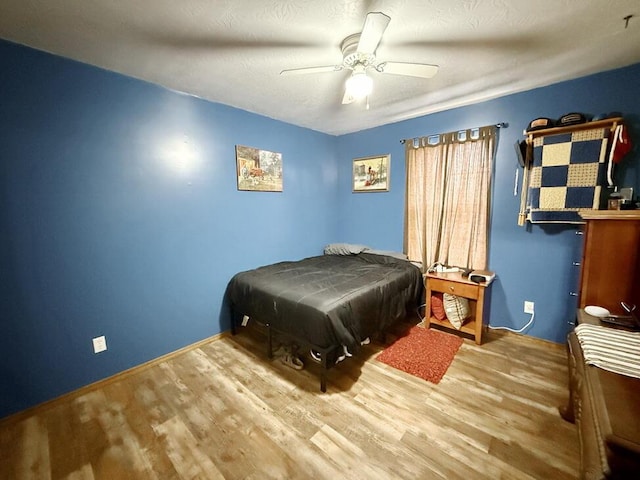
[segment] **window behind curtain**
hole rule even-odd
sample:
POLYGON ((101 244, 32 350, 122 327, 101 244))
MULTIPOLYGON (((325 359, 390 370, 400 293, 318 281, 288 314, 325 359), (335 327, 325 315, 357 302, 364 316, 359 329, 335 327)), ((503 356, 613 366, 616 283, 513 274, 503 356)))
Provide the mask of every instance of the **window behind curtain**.
POLYGON ((496 126, 491 126, 422 138, 417 141, 407 141, 405 145, 407 182, 405 217, 405 250, 411 260, 421 261, 426 268, 435 262, 472 269, 486 269, 490 199, 490 186, 496 134, 496 126))

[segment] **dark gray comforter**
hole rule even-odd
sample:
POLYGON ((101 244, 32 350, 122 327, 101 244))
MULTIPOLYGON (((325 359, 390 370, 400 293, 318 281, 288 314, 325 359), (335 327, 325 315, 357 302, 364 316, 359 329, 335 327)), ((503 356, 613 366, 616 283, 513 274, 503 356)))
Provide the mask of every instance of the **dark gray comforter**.
POLYGON ((422 279, 420 270, 408 261, 382 255, 362 253, 355 255, 324 255, 296 261, 283 262, 236 274, 230 281, 227 292, 234 311, 239 314, 245 314, 280 331, 322 348, 345 345, 352 351, 357 348, 362 340, 382 330, 404 316, 407 310, 415 308, 418 304, 422 289, 422 279))

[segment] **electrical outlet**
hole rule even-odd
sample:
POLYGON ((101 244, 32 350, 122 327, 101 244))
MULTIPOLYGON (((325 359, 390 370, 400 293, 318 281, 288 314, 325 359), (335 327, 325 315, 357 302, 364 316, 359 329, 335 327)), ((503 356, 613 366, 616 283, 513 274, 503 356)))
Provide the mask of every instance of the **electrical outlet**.
POLYGON ((99 353, 107 350, 106 337, 104 336, 100 336, 92 339, 93 343, 94 353, 99 353))
POLYGON ((534 314, 534 302, 530 301, 524 301, 524 313, 533 314, 534 314))

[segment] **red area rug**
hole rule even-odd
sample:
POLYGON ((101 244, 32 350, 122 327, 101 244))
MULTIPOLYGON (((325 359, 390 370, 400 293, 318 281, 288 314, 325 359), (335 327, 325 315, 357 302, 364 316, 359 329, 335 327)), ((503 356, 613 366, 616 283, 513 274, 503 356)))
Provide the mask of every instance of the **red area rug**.
POLYGON ((395 368, 436 384, 440 382, 446 372, 459 348, 463 342, 463 338, 436 330, 413 326, 407 335, 398 339, 375 358, 378 360, 395 368))

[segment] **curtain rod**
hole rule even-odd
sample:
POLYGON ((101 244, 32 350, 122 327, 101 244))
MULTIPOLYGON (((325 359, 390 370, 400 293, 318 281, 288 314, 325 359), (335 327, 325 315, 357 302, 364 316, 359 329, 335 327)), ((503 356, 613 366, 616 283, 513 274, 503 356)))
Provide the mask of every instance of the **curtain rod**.
MULTIPOLYGON (((506 128, 510 125, 506 122, 499 122, 501 123, 496 123, 494 126, 497 128, 506 128)), ((407 140, 414 140, 417 138, 414 138, 410 139, 404 139, 400 140, 400 144, 405 144, 407 140)), ((467 130, 473 130, 477 128, 484 128, 482 127, 475 127, 467 130)), ((430 137, 434 135, 429 135, 426 137, 430 137)), ((464 130, 460 130, 458 131, 462 131, 464 130)))

